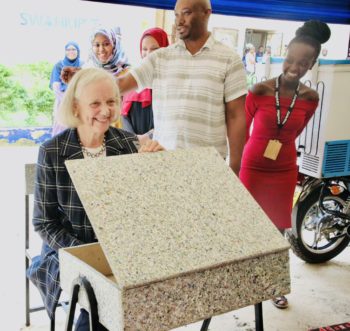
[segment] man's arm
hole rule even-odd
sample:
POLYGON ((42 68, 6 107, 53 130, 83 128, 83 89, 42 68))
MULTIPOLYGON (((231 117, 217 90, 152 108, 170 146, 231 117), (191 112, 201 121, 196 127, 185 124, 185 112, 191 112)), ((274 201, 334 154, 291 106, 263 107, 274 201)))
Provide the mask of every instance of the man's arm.
POLYGON ((131 73, 130 72, 117 78, 117 84, 118 84, 121 95, 125 94, 125 93, 130 91, 136 89, 138 86, 137 82, 131 73))
POLYGON ((242 96, 227 103, 225 105, 226 118, 227 134, 229 146, 229 164, 231 168, 235 173, 238 176, 240 168, 241 158, 245 142, 246 121, 245 114, 245 95, 242 96))
POLYGON ((120 91, 122 95, 131 90, 148 88, 152 88, 153 81, 156 68, 156 63, 159 62, 159 55, 167 48, 162 48, 153 52, 143 59, 142 63, 138 66, 132 69, 127 73, 118 77, 117 82, 119 86, 120 91))

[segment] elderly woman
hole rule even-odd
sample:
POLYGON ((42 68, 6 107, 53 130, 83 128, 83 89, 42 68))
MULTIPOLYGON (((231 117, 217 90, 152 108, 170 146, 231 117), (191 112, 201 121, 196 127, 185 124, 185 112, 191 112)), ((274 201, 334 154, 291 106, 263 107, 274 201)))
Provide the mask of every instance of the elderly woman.
MULTIPOLYGON (((53 319, 55 310, 60 294, 58 250, 63 247, 68 247, 98 241, 65 166, 65 160, 84 158, 98 158, 114 155, 137 153, 138 140, 136 135, 109 126, 119 112, 120 97, 118 88, 114 78, 110 73, 102 69, 95 68, 83 69, 76 73, 69 84, 62 101, 60 111, 62 122, 69 128, 42 144, 40 148, 37 165, 33 223, 35 229, 42 238, 43 242, 41 255, 35 259, 28 271, 28 276, 38 288, 42 297, 49 316, 53 319)), ((155 152, 163 149, 157 142, 150 140, 138 150, 144 152, 155 152)), ((76 330, 88 330, 88 313, 83 310, 77 323, 76 330)))

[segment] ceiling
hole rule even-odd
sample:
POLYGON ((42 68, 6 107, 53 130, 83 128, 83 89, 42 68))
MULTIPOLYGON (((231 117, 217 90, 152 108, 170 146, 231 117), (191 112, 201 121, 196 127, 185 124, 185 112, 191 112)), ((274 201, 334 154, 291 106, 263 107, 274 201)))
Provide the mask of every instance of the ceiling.
MULTIPOLYGON (((327 23, 346 24, 350 24, 350 0, 211 0, 213 13, 218 14, 262 18, 298 21, 306 21, 312 19, 317 19, 327 23)), ((131 5, 173 10, 176 0, 106 0, 93 2, 100 2, 120 4, 131 5)))

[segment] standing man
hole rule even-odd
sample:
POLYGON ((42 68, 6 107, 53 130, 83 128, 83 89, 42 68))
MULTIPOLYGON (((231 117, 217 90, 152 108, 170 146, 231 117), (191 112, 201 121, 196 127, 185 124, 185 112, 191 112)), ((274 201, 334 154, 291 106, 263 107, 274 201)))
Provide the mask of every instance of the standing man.
POLYGON ((197 146, 214 146, 225 159, 229 151, 230 166, 235 173, 239 172, 242 151, 245 141, 245 113, 244 108, 246 91, 246 77, 242 62, 239 56, 226 46, 215 40, 208 30, 208 22, 211 12, 211 5, 209 0, 178 0, 175 6, 175 19, 177 32, 180 40, 167 48, 160 49, 149 55, 139 67, 131 69, 129 73, 119 79, 119 86, 122 92, 135 88, 141 89, 148 88, 153 88, 154 134, 153 139, 157 140, 167 149, 185 148, 197 146))

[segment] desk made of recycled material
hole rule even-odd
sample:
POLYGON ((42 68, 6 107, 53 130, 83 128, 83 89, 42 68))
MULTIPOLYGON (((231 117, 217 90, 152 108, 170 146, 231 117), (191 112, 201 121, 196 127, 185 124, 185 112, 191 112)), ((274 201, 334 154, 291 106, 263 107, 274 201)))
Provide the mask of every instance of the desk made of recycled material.
MULTIPOLYGON (((288 244, 214 148, 196 148, 194 149, 116 156, 91 160, 72 160, 65 163, 100 243, 64 249, 60 250, 61 276, 61 285, 64 291, 71 291, 72 284, 78 276, 85 276, 92 285, 98 304, 99 321, 111 331, 159 331, 171 329, 243 307, 256 304, 275 296, 290 293, 288 244)), ((83 291, 79 295, 79 303, 84 307, 88 307, 86 295, 83 291)))

